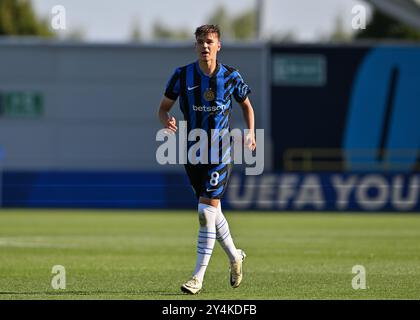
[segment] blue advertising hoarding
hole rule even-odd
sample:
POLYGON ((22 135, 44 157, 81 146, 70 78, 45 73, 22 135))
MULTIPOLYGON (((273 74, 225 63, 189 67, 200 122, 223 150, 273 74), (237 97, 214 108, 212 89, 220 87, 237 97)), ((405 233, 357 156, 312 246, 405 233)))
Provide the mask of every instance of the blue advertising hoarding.
MULTIPOLYGON (((345 173, 268 173, 258 176, 248 176, 235 170, 223 201, 223 208, 233 210, 308 211, 385 211, 420 212, 420 174, 345 173)), ((16 173, 10 172, 4 175, 4 207, 82 208, 171 209, 196 209, 196 201, 186 175, 181 173, 165 174, 140 172, 122 173, 99 172, 95 173, 77 172, 66 173, 58 172, 16 173)))

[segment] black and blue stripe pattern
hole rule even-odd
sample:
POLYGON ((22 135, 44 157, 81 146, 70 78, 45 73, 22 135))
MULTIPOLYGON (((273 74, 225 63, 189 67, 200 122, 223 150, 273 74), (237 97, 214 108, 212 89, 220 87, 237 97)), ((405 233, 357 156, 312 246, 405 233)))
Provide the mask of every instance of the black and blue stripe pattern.
MULTIPOLYGON (((230 138, 228 142, 229 145, 222 146, 223 137, 230 129, 230 120, 232 108, 232 97, 239 103, 244 102, 251 91, 249 86, 245 83, 237 70, 229 66, 218 63, 214 74, 211 78, 202 72, 197 61, 188 65, 176 69, 166 86, 165 96, 170 99, 175 100, 179 97, 180 108, 187 123, 188 134, 193 129, 202 129, 207 132, 208 140, 208 154, 207 163, 228 163, 231 161, 230 154, 230 138), (217 135, 211 132, 212 128, 220 130, 221 134, 217 135), (216 147, 218 150, 218 157, 215 156, 217 152, 216 147)), ((188 150, 196 142, 188 142, 187 146, 188 150)))

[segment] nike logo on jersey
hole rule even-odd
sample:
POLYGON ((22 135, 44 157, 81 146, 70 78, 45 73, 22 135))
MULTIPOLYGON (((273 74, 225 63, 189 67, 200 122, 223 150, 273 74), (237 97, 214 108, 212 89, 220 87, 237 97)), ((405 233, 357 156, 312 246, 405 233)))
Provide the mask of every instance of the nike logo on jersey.
POLYGON ((209 192, 217 191, 219 189, 211 189, 207 188, 206 191, 209 192))
POLYGON ((187 86, 189 87, 187 87, 188 91, 194 90, 194 89, 199 87, 199 85, 192 87, 187 86))

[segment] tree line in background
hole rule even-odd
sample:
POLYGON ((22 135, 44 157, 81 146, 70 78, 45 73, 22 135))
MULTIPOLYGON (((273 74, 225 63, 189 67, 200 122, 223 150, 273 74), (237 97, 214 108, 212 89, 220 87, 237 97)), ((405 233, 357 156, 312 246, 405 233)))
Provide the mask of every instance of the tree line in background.
MULTIPOLYGON (((37 17, 30 0, 0 0, 0 36, 28 36, 55 37, 58 35, 50 28, 48 17, 37 17)), ((391 39, 420 40, 420 32, 374 9, 372 16, 365 29, 358 32, 352 33, 345 31, 343 19, 337 16, 334 29, 331 34, 319 37, 321 42, 336 41, 351 41, 361 39, 391 39)), ((219 25, 222 31, 222 39, 233 40, 251 40, 257 37, 257 12, 255 8, 250 8, 234 16, 230 15, 224 7, 220 5, 210 16, 206 22, 219 25)), ((157 20, 152 27, 152 38, 162 40, 172 39, 179 40, 187 40, 193 37, 192 31, 188 29, 176 29, 166 26, 157 20)), ((292 31, 284 33, 271 35, 270 40, 276 42, 294 41, 295 37, 292 31)), ((131 41, 142 41, 143 35, 138 23, 133 23, 130 37, 131 41)), ((84 38, 83 31, 79 29, 67 33, 67 38, 80 40, 84 38)))
POLYGON ((416 40, 420 40, 420 31, 410 27, 384 14, 379 11, 375 10, 373 13, 371 21, 367 24, 366 29, 362 30, 356 34, 355 39, 399 39, 416 40))
POLYGON ((48 28, 48 20, 37 17, 33 9, 30 1, 16 0, 0 0, 0 35, 13 35, 26 36, 30 35, 46 37, 51 37, 54 33, 48 28))
MULTIPOLYGON (((377 10, 373 10, 372 16, 365 29, 351 33, 347 31, 344 25, 344 20, 341 16, 337 16, 335 21, 333 30, 330 34, 321 36, 319 40, 322 42, 347 42, 362 39, 375 39, 420 40, 420 31, 417 30, 393 18, 388 16, 377 10)), ((219 6, 209 18, 207 23, 216 24, 222 29, 222 38, 229 40, 248 40, 255 39, 257 35, 257 12, 255 8, 248 9, 235 16, 231 16, 223 6, 219 6)), ((156 22, 153 27, 153 38, 158 39, 172 39, 183 40, 190 39, 192 35, 191 31, 187 29, 174 29, 163 25, 159 22, 156 22)), ((293 31, 285 31, 287 32, 272 34, 268 39, 274 42, 293 42, 296 40, 293 31)), ((136 41, 141 40, 140 33, 137 24, 132 33, 132 40, 136 41)))
MULTIPOLYGON (((253 8, 246 10, 235 16, 231 16, 223 6, 219 6, 215 11, 208 19, 207 23, 220 25, 223 39, 239 39, 243 40, 248 39, 254 39, 256 36, 256 13, 253 8)), ((153 24, 152 31, 152 37, 155 39, 163 39, 186 40, 193 38, 193 31, 186 28, 176 29, 166 26, 159 21, 157 21, 153 24)), ((142 33, 137 23, 134 23, 131 34, 131 39, 134 41, 141 41, 142 37, 142 33)))

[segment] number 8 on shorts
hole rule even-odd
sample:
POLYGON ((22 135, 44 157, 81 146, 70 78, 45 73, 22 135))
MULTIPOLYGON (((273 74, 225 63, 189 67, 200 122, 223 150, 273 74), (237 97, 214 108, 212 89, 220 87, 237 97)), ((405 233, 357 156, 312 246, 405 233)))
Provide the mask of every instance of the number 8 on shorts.
POLYGON ((220 176, 218 172, 216 171, 211 173, 210 185, 214 187, 219 183, 219 178, 220 176))

